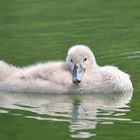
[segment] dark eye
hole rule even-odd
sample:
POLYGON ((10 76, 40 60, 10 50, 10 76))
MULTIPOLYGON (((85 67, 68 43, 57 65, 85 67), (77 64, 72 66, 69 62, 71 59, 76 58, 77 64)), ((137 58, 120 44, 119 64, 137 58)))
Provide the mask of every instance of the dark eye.
POLYGON ((72 64, 73 62, 73 60, 71 59, 72 64))
POLYGON ((84 62, 87 61, 87 57, 86 59, 85 57, 84 62))

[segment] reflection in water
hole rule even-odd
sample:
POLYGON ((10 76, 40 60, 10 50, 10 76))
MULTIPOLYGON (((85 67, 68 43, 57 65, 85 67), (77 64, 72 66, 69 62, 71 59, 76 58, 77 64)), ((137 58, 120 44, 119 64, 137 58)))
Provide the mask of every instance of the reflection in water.
MULTIPOLYGON (((93 133, 94 129, 96 129, 97 125, 100 124, 104 125, 105 124, 110 124, 112 125, 116 120, 123 121, 131 121, 131 119, 122 117, 120 116, 124 116, 127 114, 125 113, 129 111, 128 105, 125 105, 130 101, 132 97, 132 93, 122 93, 114 94, 116 93, 108 94, 82 94, 78 95, 74 94, 68 95, 54 95, 46 94, 48 95, 42 94, 28 94, 10 93, 0 92, 0 113, 8 113, 8 109, 13 109, 24 110, 36 113, 36 115, 34 116, 28 115, 24 116, 28 118, 33 118, 41 120, 63 121, 69 122, 69 129, 71 133, 71 137, 76 138, 87 138, 92 136, 96 136, 96 133, 93 133), (91 134, 91 131, 88 130, 93 130, 91 134)), ((24 115, 22 114, 11 114, 14 115, 24 115)))

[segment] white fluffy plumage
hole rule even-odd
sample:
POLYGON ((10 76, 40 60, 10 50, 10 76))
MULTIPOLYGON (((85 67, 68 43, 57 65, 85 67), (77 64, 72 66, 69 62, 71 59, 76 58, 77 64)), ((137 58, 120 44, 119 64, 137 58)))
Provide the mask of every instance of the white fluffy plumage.
POLYGON ((25 92, 48 93, 88 93, 101 92, 105 93, 116 92, 128 92, 133 91, 133 87, 129 75, 124 72, 113 66, 104 66, 102 67, 97 64, 95 57, 91 50, 85 45, 75 45, 69 49, 67 54, 66 61, 57 61, 42 63, 21 68, 18 68, 3 61, 0 61, 0 89, 3 90, 13 92, 25 92))

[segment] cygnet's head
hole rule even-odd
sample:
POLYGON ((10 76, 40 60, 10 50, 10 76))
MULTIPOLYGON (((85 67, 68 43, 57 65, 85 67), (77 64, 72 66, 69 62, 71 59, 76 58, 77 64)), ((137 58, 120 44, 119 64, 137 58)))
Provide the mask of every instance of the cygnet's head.
POLYGON ((66 61, 70 66, 72 72, 73 78, 73 83, 78 84, 83 80, 84 76, 85 73, 89 73, 94 70, 94 69, 97 65, 96 62, 95 57, 92 52, 87 46, 83 45, 76 45, 72 47, 71 47, 68 52, 67 56, 66 61))

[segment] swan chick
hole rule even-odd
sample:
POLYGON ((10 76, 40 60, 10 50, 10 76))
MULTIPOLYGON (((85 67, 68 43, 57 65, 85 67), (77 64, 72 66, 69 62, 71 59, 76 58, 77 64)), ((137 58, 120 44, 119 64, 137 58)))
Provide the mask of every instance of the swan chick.
POLYGON ((70 93, 74 92, 79 93, 88 93, 101 92, 105 93, 116 92, 124 92, 133 91, 133 87, 132 83, 128 74, 120 70, 114 66, 99 66, 96 61, 95 55, 90 48, 84 45, 75 45, 69 49, 66 57, 66 61, 57 61, 41 63, 21 68, 18 68, 3 61, 0 61, 0 89, 3 90, 15 92, 27 92, 60 93, 70 93))

